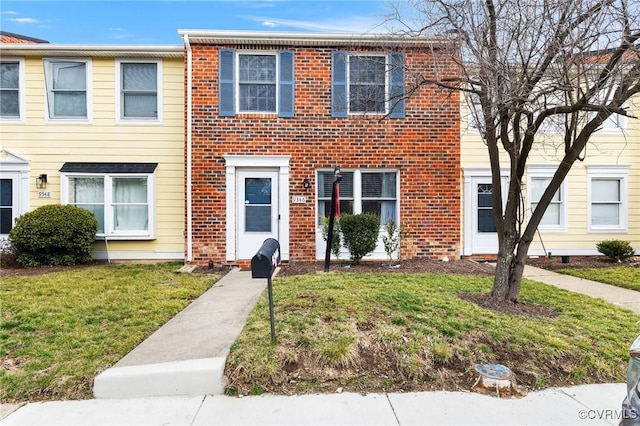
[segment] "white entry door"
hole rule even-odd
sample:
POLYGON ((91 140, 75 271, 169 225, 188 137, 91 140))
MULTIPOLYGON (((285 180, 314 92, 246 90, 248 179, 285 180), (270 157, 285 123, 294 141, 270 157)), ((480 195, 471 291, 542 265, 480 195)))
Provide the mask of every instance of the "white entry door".
MULTIPOLYGON (((468 197, 465 209, 465 233, 469 238, 465 237, 465 255, 478 254, 496 254, 498 250, 498 239, 495 225, 492 214, 493 202, 493 188, 491 176, 472 176, 465 185, 466 197, 468 197)), ((506 203, 505 191, 506 191, 508 180, 507 176, 501 176, 501 183, 503 190, 503 208, 506 203)))
POLYGON ((237 233, 237 259, 251 259, 261 246, 265 239, 270 238, 278 239, 279 235, 278 180, 278 171, 251 171, 247 170, 237 172, 237 219, 236 223, 237 233))

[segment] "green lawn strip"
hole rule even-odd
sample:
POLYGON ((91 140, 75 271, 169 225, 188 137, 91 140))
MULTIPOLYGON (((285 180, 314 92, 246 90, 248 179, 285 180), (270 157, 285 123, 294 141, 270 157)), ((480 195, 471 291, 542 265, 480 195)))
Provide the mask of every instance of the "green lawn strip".
POLYGON ((112 365, 209 287, 218 279, 214 276, 175 273, 180 265, 174 263, 154 265, 107 265, 39 275, 8 277, 3 278, 1 286, 0 346, 3 368, 0 372, 0 397, 3 402, 45 399, 78 399, 91 397, 94 376, 112 365))
POLYGON ((340 387, 346 390, 371 392, 388 390, 433 389, 468 389, 473 383, 468 372, 477 363, 503 363, 514 371, 520 383, 535 388, 569 384, 623 381, 628 360, 628 348, 636 334, 640 316, 601 301, 527 280, 522 283, 521 301, 549 307, 560 314, 556 317, 526 317, 501 313, 479 307, 458 297, 458 293, 489 293, 492 279, 486 277, 428 274, 318 274, 274 279, 274 295, 277 341, 273 346, 270 341, 268 303, 264 295, 250 315, 243 331, 231 349, 227 362, 226 373, 230 380, 228 393, 295 392, 334 391, 340 387))
POLYGON ((560 269, 556 271, 560 273, 599 282, 605 283, 616 286, 633 290, 640 291, 640 268, 624 266, 615 266, 617 267, 599 268, 575 268, 560 269))

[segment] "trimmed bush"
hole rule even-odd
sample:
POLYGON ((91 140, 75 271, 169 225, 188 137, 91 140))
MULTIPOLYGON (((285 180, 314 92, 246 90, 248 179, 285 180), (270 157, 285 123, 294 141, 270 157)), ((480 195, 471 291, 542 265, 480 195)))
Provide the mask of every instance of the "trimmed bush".
POLYGON ((8 236, 18 263, 24 267, 35 267, 43 265, 74 265, 80 263, 86 263, 92 259, 92 247, 98 227, 97 221, 93 213, 81 208, 70 205, 51 204, 40 207, 19 217, 8 236))
POLYGON ((369 254, 375 250, 378 238, 380 227, 380 218, 376 215, 368 213, 353 215, 342 215, 340 218, 340 228, 343 238, 344 245, 350 252, 352 262, 357 265, 363 257, 369 254))
POLYGON ((621 262, 626 260, 633 256, 634 256, 634 250, 628 241, 616 240, 604 240, 606 241, 598 242, 596 246, 598 251, 616 262, 621 262))

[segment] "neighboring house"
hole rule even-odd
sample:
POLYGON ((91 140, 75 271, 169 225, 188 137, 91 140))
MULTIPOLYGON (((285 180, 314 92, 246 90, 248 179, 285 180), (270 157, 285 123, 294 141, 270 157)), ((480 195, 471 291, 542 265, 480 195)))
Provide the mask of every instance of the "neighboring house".
POLYGON ((45 204, 60 203, 81 206, 95 213, 100 225, 93 257, 116 259, 184 259, 184 46, 125 46, 61 45, 39 42, 34 39, 3 33, 0 46, 1 96, 0 132, 2 136, 0 162, 1 205, 0 210, 0 238, 6 238, 18 216, 45 204))
MULTIPOLYGON (((529 255, 540 256, 599 255, 595 245, 602 240, 616 239, 628 241, 640 255, 640 120, 613 115, 591 139, 584 153, 585 161, 576 161, 547 210, 529 251, 529 255)), ((476 128, 465 112, 462 126, 462 145, 461 162, 464 179, 463 237, 462 256, 495 257, 498 245, 491 215, 491 174, 487 150, 476 128)), ((529 215, 554 173, 563 154, 560 135, 550 130, 539 135, 537 143, 529 158, 523 189, 523 207, 529 215)), ((630 115, 640 118, 640 95, 629 101, 630 115)), ((508 183, 508 171, 504 169, 502 184, 508 183)))
MULTIPOLYGON (((409 230, 403 257, 455 258, 460 256, 461 195, 459 95, 427 86, 405 101, 402 97, 409 85, 404 65, 428 78, 434 76, 433 49, 452 49, 444 40, 406 39, 388 36, 180 30, 186 49, 187 88, 186 167, 187 176, 186 261, 201 265, 210 262, 241 263, 251 259, 267 237, 278 239, 283 261, 324 259, 325 245, 320 232, 321 215, 328 215, 335 165, 339 165, 343 179, 340 185, 340 213, 372 212, 380 216, 382 224, 391 218, 409 230)), ((381 242, 370 259, 386 258, 381 242)), ((438 65, 454 75, 457 71, 453 61, 438 65)))

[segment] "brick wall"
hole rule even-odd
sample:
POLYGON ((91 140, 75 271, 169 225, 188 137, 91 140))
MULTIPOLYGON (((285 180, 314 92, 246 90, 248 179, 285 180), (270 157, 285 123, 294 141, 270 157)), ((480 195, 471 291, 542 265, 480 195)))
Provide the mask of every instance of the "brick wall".
MULTIPOLYGON (((315 174, 318 168, 331 168, 338 163, 342 169, 359 168, 387 168, 400 170, 400 220, 410 231, 409 252, 403 252, 403 257, 457 257, 460 253, 460 195, 461 183, 460 160, 459 99, 457 95, 431 87, 421 88, 406 104, 406 119, 384 119, 369 116, 331 117, 331 54, 332 48, 289 48, 295 51, 295 118, 279 118, 274 114, 243 114, 232 117, 219 117, 218 112, 218 49, 223 48, 250 48, 245 46, 194 45, 193 50, 193 126, 192 130, 193 240, 193 262, 200 265, 209 261, 225 262, 225 214, 226 204, 224 155, 291 155, 290 193, 308 195, 307 204, 290 204, 290 261, 315 259, 316 202, 314 198, 315 174), (301 187, 304 178, 311 178, 312 188, 305 192, 301 187)), ((436 72, 428 49, 406 51, 407 66, 428 77, 436 72)), ((413 73, 406 73, 407 85, 411 84, 413 73)), ((259 50, 270 50, 265 46, 260 46, 259 50)))

